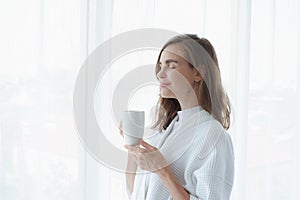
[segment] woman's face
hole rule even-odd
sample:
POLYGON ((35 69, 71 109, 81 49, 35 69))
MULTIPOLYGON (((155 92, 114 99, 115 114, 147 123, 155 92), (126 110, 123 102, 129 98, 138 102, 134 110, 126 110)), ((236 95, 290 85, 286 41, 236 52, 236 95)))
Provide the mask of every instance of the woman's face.
POLYGON ((183 58, 183 52, 178 44, 171 44, 164 49, 162 53, 159 61, 160 69, 157 75, 160 85, 160 93, 162 98, 174 98, 178 99, 183 98, 193 89, 192 86, 195 80, 199 79, 199 72, 195 69, 190 67, 188 62, 183 58))

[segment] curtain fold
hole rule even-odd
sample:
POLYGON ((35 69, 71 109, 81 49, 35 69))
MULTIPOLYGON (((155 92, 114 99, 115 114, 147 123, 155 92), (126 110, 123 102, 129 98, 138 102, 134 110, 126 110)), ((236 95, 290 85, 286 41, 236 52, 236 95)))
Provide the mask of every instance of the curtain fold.
POLYGON ((247 102, 249 98, 249 82, 250 62, 251 26, 251 1, 247 0, 233 0, 231 7, 231 58, 231 64, 229 68, 230 74, 230 94, 233 107, 233 116, 232 127, 230 131, 232 133, 235 151, 235 185, 240 187, 234 187, 232 195, 233 199, 245 199, 247 178, 247 149, 248 143, 247 139, 248 133, 248 120, 249 112, 248 114, 249 107, 247 102))

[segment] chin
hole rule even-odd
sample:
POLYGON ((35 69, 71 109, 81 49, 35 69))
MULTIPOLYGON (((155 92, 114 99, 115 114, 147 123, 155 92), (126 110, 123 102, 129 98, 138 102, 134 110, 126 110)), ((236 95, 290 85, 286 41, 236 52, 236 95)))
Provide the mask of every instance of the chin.
POLYGON ((163 98, 176 98, 176 96, 174 94, 170 89, 166 88, 160 88, 160 96, 163 98))

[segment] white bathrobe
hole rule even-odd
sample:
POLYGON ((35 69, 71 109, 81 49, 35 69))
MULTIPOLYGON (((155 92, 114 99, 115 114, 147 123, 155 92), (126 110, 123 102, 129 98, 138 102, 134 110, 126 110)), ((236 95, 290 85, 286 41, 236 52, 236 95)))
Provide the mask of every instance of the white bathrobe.
MULTIPOLYGON (((161 133, 157 131, 152 138, 144 139, 152 145, 157 147, 164 156, 180 184, 189 192, 191 200, 229 200, 233 184, 234 174, 234 153, 232 143, 230 136, 223 128, 219 122, 212 118, 210 114, 205 111, 201 107, 197 106, 187 110, 179 111, 177 115, 166 130, 161 133)), ((133 193, 128 197, 132 200, 171 200, 172 198, 160 178, 154 173, 144 173, 136 174, 133 193)))

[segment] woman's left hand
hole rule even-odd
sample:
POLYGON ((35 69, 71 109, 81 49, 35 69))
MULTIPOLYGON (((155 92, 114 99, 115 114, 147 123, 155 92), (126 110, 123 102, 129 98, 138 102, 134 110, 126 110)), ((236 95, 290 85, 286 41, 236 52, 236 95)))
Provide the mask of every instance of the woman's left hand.
POLYGON ((167 166, 166 161, 164 157, 159 150, 155 147, 142 140, 138 141, 143 148, 142 148, 138 146, 131 146, 125 145, 125 149, 126 147, 130 153, 134 156, 136 162, 142 170, 148 170, 146 171, 156 172, 166 167, 167 166))

